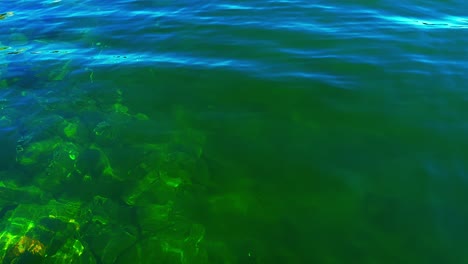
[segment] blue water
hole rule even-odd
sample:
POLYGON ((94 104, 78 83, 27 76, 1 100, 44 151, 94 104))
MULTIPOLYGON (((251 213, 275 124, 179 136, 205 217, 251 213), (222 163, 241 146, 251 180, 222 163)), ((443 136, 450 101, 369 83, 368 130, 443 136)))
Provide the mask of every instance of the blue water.
POLYGON ((468 214, 467 135, 468 9, 464 1, 247 1, 77 1, 65 0, 35 1, 3 1, 0 7, 0 194, 1 255, 3 263, 33 263, 26 254, 33 255, 35 263, 251 263, 468 263, 466 248, 468 214), (28 248, 25 254, 14 249, 28 248))

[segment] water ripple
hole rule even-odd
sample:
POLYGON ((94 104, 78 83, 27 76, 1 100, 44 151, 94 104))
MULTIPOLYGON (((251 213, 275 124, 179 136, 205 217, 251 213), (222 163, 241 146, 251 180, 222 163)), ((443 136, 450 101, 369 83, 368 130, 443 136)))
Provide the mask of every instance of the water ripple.
POLYGON ((119 64, 124 65, 143 65, 160 64, 189 67, 225 68, 261 76, 299 76, 329 80, 331 75, 338 79, 354 79, 346 73, 330 68, 318 69, 309 67, 315 60, 340 62, 348 65, 365 63, 377 67, 405 60, 417 63, 409 67, 401 64, 400 69, 415 73, 418 64, 450 67, 452 72, 459 72, 467 68, 458 60, 465 50, 462 43, 467 43, 466 37, 458 37, 459 49, 448 52, 438 49, 443 37, 426 35, 432 30, 436 34, 450 34, 450 31, 465 30, 468 25, 467 17, 437 11, 430 6, 422 6, 405 9, 405 4, 376 8, 366 3, 351 5, 332 5, 318 2, 299 1, 236 2, 228 1, 221 2, 188 4, 183 1, 173 4, 155 2, 143 9, 137 4, 119 0, 112 5, 101 5, 92 1, 71 3, 67 1, 23 1, 17 6, 9 4, 4 7, 13 14, 0 22, 11 31, 2 38, 0 53, 8 56, 19 55, 13 59, 36 60, 79 60, 88 67, 119 64), (421 49, 427 49, 428 55, 419 55, 421 49), (124 16, 120 10, 127 10, 124 16))

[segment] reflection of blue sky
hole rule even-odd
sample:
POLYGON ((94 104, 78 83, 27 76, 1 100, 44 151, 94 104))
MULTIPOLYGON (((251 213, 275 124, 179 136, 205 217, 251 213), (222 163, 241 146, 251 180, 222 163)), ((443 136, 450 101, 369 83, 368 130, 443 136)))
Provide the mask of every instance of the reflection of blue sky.
POLYGON ((418 8, 419 11, 417 15, 402 15, 380 11, 370 10, 366 10, 354 11, 360 13, 369 15, 373 18, 382 21, 395 23, 418 27, 421 26, 431 26, 431 28, 468 28, 468 17, 453 16, 440 13, 436 12, 436 11, 424 8, 418 8))
POLYGON ((220 4, 216 6, 218 7, 216 8, 220 9, 237 10, 244 10, 259 9, 263 9, 261 8, 257 8, 249 6, 233 4, 220 4))
POLYGON ((80 48, 76 49, 64 49, 57 46, 57 50, 55 52, 52 48, 56 45, 50 45, 48 46, 43 46, 41 50, 31 50, 29 46, 22 49, 13 50, 15 49, 2 50, 2 53, 5 53, 17 51, 21 54, 25 54, 28 56, 35 56, 35 61, 46 61, 63 59, 63 57, 70 59, 76 58, 82 61, 88 60, 90 66, 98 66, 124 64, 152 64, 159 63, 179 65, 213 67, 223 67, 246 68, 255 68, 254 62, 243 61, 234 59, 212 58, 197 58, 193 56, 185 56, 182 54, 173 53, 161 54, 139 53, 105 53, 92 49, 84 49, 80 48))
POLYGON ((233 59, 211 58, 197 58, 193 56, 185 56, 179 53, 153 54, 149 53, 136 53, 132 54, 123 55, 119 54, 100 54, 92 57, 93 59, 90 65, 93 66, 119 64, 117 63, 130 64, 143 64, 154 65, 160 63, 166 64, 194 66, 215 67, 233 67, 238 68, 253 67, 252 63, 233 59))
POLYGON ((412 26, 429 26, 432 28, 468 28, 468 18, 459 17, 453 16, 446 16, 439 19, 427 19, 411 17, 393 16, 380 16, 381 19, 389 21, 412 26))

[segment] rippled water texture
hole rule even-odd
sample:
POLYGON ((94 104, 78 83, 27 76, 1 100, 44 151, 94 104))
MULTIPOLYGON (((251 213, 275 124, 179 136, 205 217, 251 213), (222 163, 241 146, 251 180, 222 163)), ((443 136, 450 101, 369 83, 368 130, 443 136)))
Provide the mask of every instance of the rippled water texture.
POLYGON ((467 263, 468 211, 467 139, 468 7, 464 1, 300 1, 234 1, 220 0, 198 1, 79 1, 65 0, 35 1, 2 1, 0 8, 0 254, 4 263, 233 263, 467 263))

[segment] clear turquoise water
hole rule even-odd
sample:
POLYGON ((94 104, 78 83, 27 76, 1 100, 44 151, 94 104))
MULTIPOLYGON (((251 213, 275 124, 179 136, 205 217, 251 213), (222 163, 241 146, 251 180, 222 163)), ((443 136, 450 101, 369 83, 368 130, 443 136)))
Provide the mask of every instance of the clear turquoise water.
POLYGON ((0 197, 1 253, 3 263, 34 263, 26 255, 12 250, 26 243, 36 263, 169 263, 468 263, 466 248, 468 214, 467 135, 468 9, 463 1, 327 1, 112 1, 26 1, 2 1, 0 14, 0 197))

